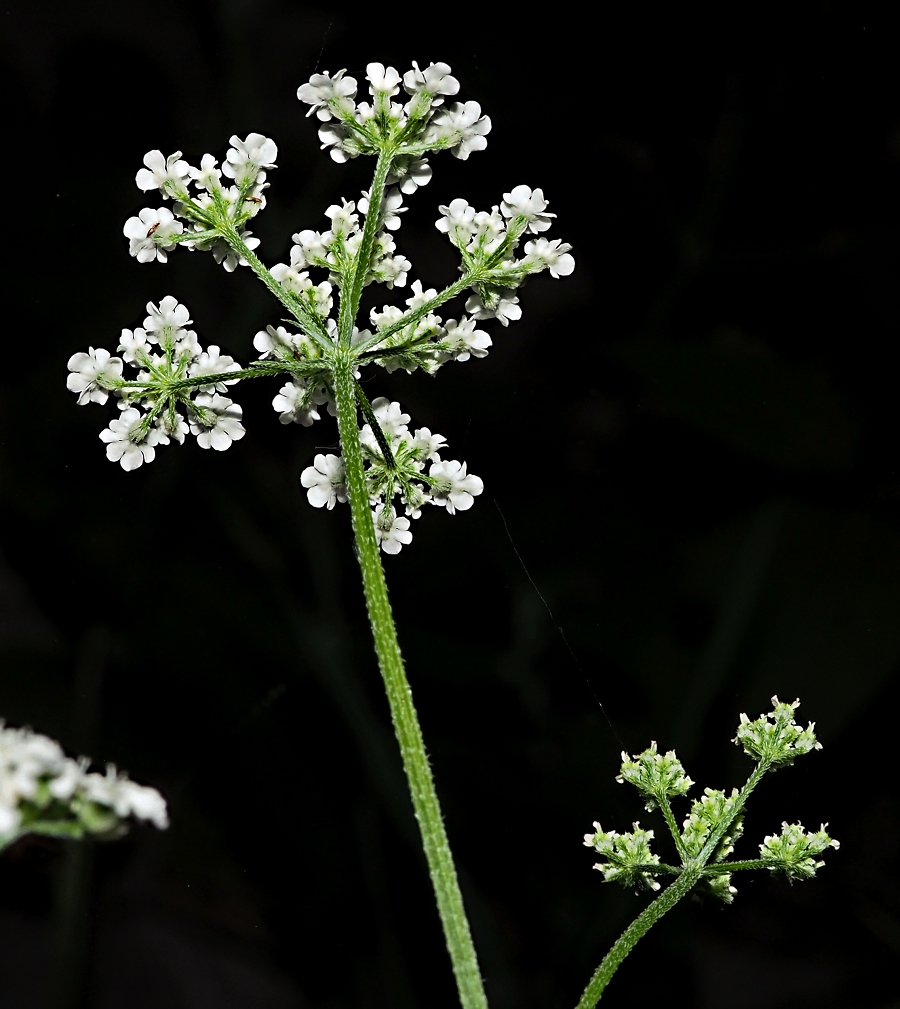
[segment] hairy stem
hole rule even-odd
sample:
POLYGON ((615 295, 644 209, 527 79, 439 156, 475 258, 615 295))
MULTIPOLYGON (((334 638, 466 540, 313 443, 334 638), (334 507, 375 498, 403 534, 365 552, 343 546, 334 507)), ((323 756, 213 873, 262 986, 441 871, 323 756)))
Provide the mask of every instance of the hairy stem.
POLYGON ((700 870, 696 868, 689 868, 684 870, 677 880, 668 887, 628 926, 604 958, 592 977, 575 1009, 593 1009, 613 975, 625 958, 647 931, 683 897, 690 891, 700 877, 700 870))
POLYGON ((461 1002, 463 1009, 487 1009, 487 1002, 453 861, 421 732, 399 646, 367 493, 357 420, 356 392, 352 360, 349 353, 338 353, 334 366, 334 387, 341 444, 354 533, 370 624, 412 799, 461 1002))

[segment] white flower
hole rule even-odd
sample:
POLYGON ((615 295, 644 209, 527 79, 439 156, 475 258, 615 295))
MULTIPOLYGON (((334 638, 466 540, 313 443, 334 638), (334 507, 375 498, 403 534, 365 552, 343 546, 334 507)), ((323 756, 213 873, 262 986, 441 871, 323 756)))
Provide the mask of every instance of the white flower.
POLYGON ((176 339, 180 339, 183 335, 184 327, 192 322, 187 308, 178 302, 174 296, 167 296, 162 299, 158 307, 150 301, 146 307, 148 314, 144 321, 144 328, 148 342, 171 346, 176 339))
MULTIPOLYGON (((403 198, 401 193, 396 187, 383 192, 380 210, 381 220, 380 225, 390 231, 399 229, 401 222, 398 214, 405 212, 408 208, 402 207, 403 198)), ((365 190, 358 204, 359 210, 364 214, 368 214, 369 208, 369 193, 365 190)))
POLYGON ((391 289, 395 287, 402 287, 406 286, 407 274, 413 265, 404 255, 386 256, 378 261, 376 265, 371 268, 369 276, 391 289))
POLYGON ((342 107, 353 108, 352 97, 356 94, 357 82, 353 77, 343 77, 346 71, 342 69, 331 78, 326 70, 321 74, 313 74, 308 83, 298 87, 297 96, 299 100, 312 105, 307 116, 315 112, 320 120, 327 121, 332 118, 332 113, 328 106, 328 102, 336 102, 342 107))
POLYGON ((140 467, 144 462, 151 463, 155 457, 155 446, 161 442, 165 443, 165 437, 157 428, 151 428, 136 441, 132 437, 138 430, 144 417, 136 408, 130 407, 123 410, 119 418, 111 421, 109 427, 100 432, 99 438, 106 444, 106 454, 109 461, 118 462, 125 471, 131 471, 140 467))
POLYGON ((118 817, 123 819, 133 815, 139 819, 152 821, 159 829, 164 829, 169 825, 165 801, 159 793, 154 789, 131 782, 125 775, 119 776, 114 765, 108 765, 106 775, 94 773, 85 775, 83 781, 83 793, 88 800, 112 809, 118 817))
POLYGON ((336 238, 344 239, 359 230, 359 216, 355 213, 356 205, 353 201, 348 201, 342 198, 342 206, 335 204, 328 207, 324 214, 331 220, 331 234, 336 238))
POLYGON ((384 64, 372 62, 366 66, 366 77, 370 84, 370 93, 374 96, 382 93, 390 97, 399 93, 400 76, 396 69, 392 67, 385 68, 384 64))
POLYGON ((423 306, 437 295, 436 289, 427 289, 423 290, 421 280, 416 280, 411 284, 412 296, 406 302, 412 312, 423 306))
POLYGON ((504 194, 504 199, 501 205, 502 214, 509 219, 518 216, 524 217, 527 223, 527 230, 532 233, 539 233, 547 230, 551 225, 555 214, 545 212, 548 203, 543 197, 542 189, 531 190, 529 186, 519 185, 509 193, 504 194))
POLYGON ((378 504, 373 513, 376 540, 386 554, 397 555, 404 545, 408 545, 412 539, 412 534, 409 530, 410 522, 408 518, 397 516, 390 505, 378 504))
POLYGON ((557 279, 563 276, 568 276, 573 272, 575 265, 574 259, 569 253, 571 246, 567 244, 562 244, 560 239, 549 241, 543 237, 529 242, 525 244, 526 262, 532 262, 539 265, 539 267, 548 269, 552 276, 557 279))
MULTIPOLYGON (((450 66, 444 63, 432 63, 424 71, 420 69, 417 63, 413 61, 413 69, 404 74, 403 80, 404 88, 411 95, 424 91, 433 96, 442 95, 453 95, 458 93, 460 85, 458 80, 450 75, 450 66)), ((443 98, 434 98, 432 105, 436 106, 442 104, 443 98)))
POLYGON ((410 156, 399 156, 393 161, 390 173, 385 181, 390 184, 399 182, 401 192, 408 195, 414 193, 418 187, 428 184, 432 177, 432 171, 428 162, 423 158, 414 158, 410 156))
POLYGON ((348 500, 345 482, 345 471, 342 457, 331 454, 317 454, 314 459, 314 465, 303 470, 301 474, 301 485, 307 489, 307 496, 311 506, 333 509, 336 502, 344 503, 348 500))
POLYGON ((398 402, 391 402, 385 397, 380 397, 372 401, 373 412, 386 436, 390 439, 403 437, 409 434, 407 426, 410 420, 410 415, 403 412, 398 402))
POLYGON ((380 311, 374 307, 370 313, 370 320, 372 325, 377 329, 386 328, 401 319, 405 313, 397 306, 385 305, 380 311))
POLYGON ((476 214, 472 226, 472 238, 468 246, 468 251, 487 257, 498 249, 506 236, 505 223, 498 209, 495 205, 490 213, 482 211, 476 214))
POLYGON ((143 163, 146 167, 138 171, 135 180, 138 188, 144 191, 160 188, 165 199, 173 192, 177 193, 186 191, 188 174, 193 171, 186 161, 180 160, 182 152, 178 151, 166 159, 160 150, 152 150, 144 156, 143 163))
POLYGON ((360 152, 357 145, 353 143, 353 137, 349 129, 340 124, 327 123, 319 128, 318 135, 321 142, 321 149, 328 149, 333 160, 338 163, 343 163, 358 156, 360 152))
POLYGON ((471 356, 482 358, 488 355, 488 349, 492 344, 491 338, 485 333, 475 328, 475 320, 463 317, 458 324, 452 319, 448 319, 445 324, 446 334, 444 338, 451 346, 450 351, 457 361, 466 361, 471 356))
POLYGON ((122 330, 119 344, 117 349, 123 353, 123 360, 127 363, 143 364, 142 358, 149 356, 151 349, 145 331, 139 327, 133 331, 126 329, 122 330))
MULTIPOLYGON (((240 370, 240 365, 230 356, 221 354, 219 346, 210 345, 206 351, 199 354, 189 368, 189 376, 194 377, 226 373, 240 370)), ((211 394, 216 391, 224 394, 227 386, 235 384, 236 380, 223 380, 199 387, 203 393, 211 394)))
POLYGON ((192 415, 190 422, 191 432, 196 436, 199 446, 205 449, 212 448, 217 451, 227 450, 233 442, 241 439, 246 432, 241 422, 242 408, 228 399, 219 395, 199 394, 193 403, 201 409, 202 413, 192 415))
MULTIPOLYGON (((320 233, 308 229, 293 235, 292 239, 302 254, 307 265, 315 265, 315 259, 324 260, 328 257, 328 249, 320 233)), ((291 264, 295 267, 294 254, 294 249, 292 249, 291 264)), ((298 259, 296 266, 302 265, 298 259)))
POLYGON ((48 788, 53 797, 63 801, 70 799, 82 784, 84 777, 84 769, 80 763, 70 758, 66 758, 60 771, 49 783, 48 788))
POLYGON ((69 360, 67 366, 70 372, 67 381, 67 388, 78 395, 77 401, 78 405, 85 405, 90 402, 105 404, 110 393, 101 383, 105 380, 109 382, 121 379, 123 365, 121 359, 111 357, 109 352, 101 347, 95 350, 92 346, 87 353, 82 352, 74 354, 69 360))
MULTIPOLYGON (((220 239, 214 242, 209 248, 217 264, 222 264, 227 272, 233 272, 238 265, 247 266, 247 261, 243 256, 239 256, 224 240, 220 239)), ((251 231, 244 231, 240 233, 240 237, 249 250, 253 250, 259 246, 260 240, 252 236, 251 231)))
POLYGON ((168 260, 166 252, 177 244, 172 237, 183 233, 183 226, 167 208, 143 208, 138 216, 129 218, 123 228, 123 233, 129 240, 129 253, 142 263, 157 260, 164 263, 168 260))
POLYGON ((438 433, 433 434, 428 428, 416 429, 411 446, 418 454, 419 459, 440 462, 439 452, 446 444, 446 438, 438 433))
POLYGON ((260 353, 260 359, 265 360, 273 357, 278 358, 292 357, 295 351, 300 345, 300 337, 296 334, 289 333, 283 326, 275 327, 268 325, 266 330, 257 332, 253 340, 253 345, 260 353))
POLYGON ((451 140, 449 147, 454 155, 461 160, 466 160, 471 152, 485 149, 487 145, 485 137, 492 127, 490 117, 481 116, 481 108, 477 102, 470 101, 465 103, 456 103, 448 108, 439 110, 430 123, 423 137, 424 144, 435 144, 442 140, 451 140))
POLYGON ((200 169, 190 167, 189 172, 198 189, 203 189, 210 193, 220 187, 222 173, 216 166, 218 161, 209 153, 203 155, 200 169))
POLYGON ((463 198, 457 198, 448 205, 439 205, 439 210, 442 216, 435 224, 436 228, 449 236, 454 245, 461 248, 466 246, 475 232, 475 223, 476 211, 463 198))
POLYGON ((466 463, 453 460, 435 462, 429 469, 429 476, 436 482, 432 484, 433 503, 446 507, 451 516, 456 510, 463 511, 470 509, 474 502, 474 498, 483 492, 483 481, 475 475, 466 473, 466 463))
POLYGON ((494 318, 498 319, 506 327, 510 321, 516 321, 521 318, 522 310, 518 303, 518 297, 510 294, 498 294, 493 305, 485 305, 481 298, 478 294, 472 294, 466 301, 465 309, 477 320, 484 320, 494 318))
POLYGON ((233 146, 227 151, 226 160, 223 164, 222 171, 224 175, 235 180, 239 184, 256 179, 262 168, 268 169, 276 167, 274 163, 277 153, 277 147, 274 141, 258 133, 250 133, 243 142, 236 134, 229 139, 233 146))
POLYGON ((280 414, 279 419, 282 424, 286 425, 293 422, 305 427, 311 426, 314 421, 319 420, 320 416, 315 406, 324 402, 327 398, 323 393, 316 394, 303 405, 304 398, 307 393, 308 385, 301 377, 295 377, 292 382, 285 385, 275 397, 272 402, 273 408, 280 414))

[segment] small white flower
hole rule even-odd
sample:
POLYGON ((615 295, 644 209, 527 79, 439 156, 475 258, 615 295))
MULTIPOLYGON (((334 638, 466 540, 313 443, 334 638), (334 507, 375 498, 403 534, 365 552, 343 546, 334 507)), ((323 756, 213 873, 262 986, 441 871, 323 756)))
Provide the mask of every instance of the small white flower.
POLYGON ((359 216, 355 213, 356 205, 353 201, 348 201, 342 198, 342 206, 335 204, 328 207, 324 214, 331 220, 331 234, 336 238, 345 239, 359 230, 359 216))
POLYGON ((373 513, 376 540, 386 554, 397 555, 404 545, 411 543, 412 535, 409 531, 410 523, 408 518, 396 515, 392 507, 378 504, 373 513))
POLYGON ((446 507, 451 515, 458 511, 470 510, 474 502, 474 498, 483 492, 483 482, 478 476, 466 473, 466 463, 453 460, 435 462, 429 469, 429 475, 436 483, 432 484, 433 503, 446 507))
POLYGON ((123 410, 119 418, 111 421, 109 427, 100 432, 99 438, 106 444, 106 455, 110 461, 119 462, 124 471, 133 471, 143 464, 152 462, 155 457, 155 446, 161 442, 165 443, 165 438, 157 428, 150 428, 137 442, 132 437, 138 430, 144 417, 136 408, 130 407, 123 410))
POLYGON ((297 423, 305 427, 311 426, 313 422, 321 418, 315 407, 326 401, 327 396, 320 393, 315 395, 303 405, 304 398, 307 393, 308 385, 301 377, 295 377, 293 381, 285 385, 275 397, 272 402, 273 408, 280 414, 279 419, 281 424, 297 423))
POLYGON ((411 285, 412 296, 405 301, 412 312, 421 307, 437 295, 436 289, 423 289, 422 284, 420 280, 416 280, 411 285))
POLYGON ((386 180, 388 184, 400 183, 399 187, 402 193, 409 195, 415 192, 417 188, 427 185, 432 177, 432 170, 427 160, 423 158, 414 158, 410 156, 401 156, 394 159, 390 173, 386 180))
MULTIPOLYGON (((209 248, 217 264, 222 264, 227 273, 233 272, 238 266, 248 266, 247 261, 243 256, 239 256, 223 239, 218 239, 209 248)), ((260 239, 252 237, 251 231, 242 231, 239 236, 250 251, 260 246, 260 239)))
POLYGON ((518 303, 518 297, 510 294, 498 295, 493 306, 485 305, 478 294, 472 294, 467 300, 465 305, 466 311, 479 321, 495 318, 507 327, 510 321, 516 321, 521 318, 522 310, 518 303))
POLYGON ((371 403, 375 415, 382 429, 389 439, 405 437, 409 432, 407 426, 410 420, 410 415, 403 412, 398 402, 391 402, 385 397, 379 397, 371 403))
POLYGON ((199 394, 194 402, 202 411, 201 415, 194 414, 190 421, 191 432, 196 436, 199 446, 205 449, 212 448, 217 451, 226 451, 234 441, 240 440, 246 432, 241 422, 242 408, 228 399, 219 395, 199 394))
POLYGON ((167 208, 143 208, 138 216, 129 218, 124 225, 123 233, 129 240, 129 253, 142 263, 157 260, 164 263, 168 260, 166 251, 171 249, 177 244, 172 237, 183 233, 183 226, 167 208))
POLYGON ((144 330, 137 327, 133 332, 127 329, 122 330, 119 344, 117 349, 122 353, 123 360, 127 363, 143 364, 143 358, 150 356, 151 348, 144 330))
POLYGON ((105 404, 110 392, 100 383, 121 379, 123 366, 122 359, 111 357, 108 351, 102 348, 95 349, 91 347, 87 353, 82 352, 74 354, 69 360, 67 366, 70 372, 67 381, 67 388, 77 394, 77 405, 85 405, 90 402, 105 404))
MULTIPOLYGON (((399 189, 393 188, 383 192, 380 210, 381 219, 380 225, 390 231, 397 230, 401 223, 399 215, 409 209, 402 206, 403 197, 399 189)), ((358 203, 359 210, 364 214, 368 215, 369 207, 368 191, 364 191, 362 197, 358 203)))
POLYGON ((236 134, 229 139, 233 146, 228 149, 222 171, 225 176, 234 180, 239 184, 256 179, 262 169, 270 169, 276 167, 274 163, 277 153, 277 147, 274 141, 258 133, 250 133, 243 142, 236 134))
POLYGON ((461 248, 467 246, 475 231, 475 223, 476 211, 463 198, 457 198, 448 205, 439 205, 439 210, 442 216, 435 224, 436 228, 443 233, 447 234, 454 245, 461 248))
POLYGON ((569 275, 573 272, 575 265, 574 259, 569 253, 571 246, 567 244, 562 244, 560 239, 549 241, 543 238, 529 241, 525 246, 526 262, 532 262, 548 270, 555 279, 569 275))
MULTIPOLYGON (((318 232, 308 229, 293 235, 292 239, 302 254, 306 265, 315 265, 315 259, 324 260, 328 257, 328 249, 323 240, 323 236, 318 232)), ((297 260, 296 265, 294 259, 294 251, 292 247, 291 263, 294 268, 304 264, 297 260)))
POLYGON ((318 135, 321 142, 321 149, 328 149, 331 157, 336 163, 343 163, 358 156, 360 152, 357 145, 353 141, 353 136, 349 129, 340 124, 327 123, 319 128, 318 135))
POLYGON ((299 346, 300 337, 296 334, 289 333, 283 326, 275 327, 268 325, 266 330, 257 332, 253 340, 253 345, 260 353, 260 359, 280 358, 293 357, 295 351, 299 346))
POLYGON ((180 304, 174 296, 165 296, 157 307, 152 301, 145 306, 148 314, 144 321, 144 328, 148 342, 171 346, 175 340, 181 338, 185 327, 191 323, 188 310, 185 305, 180 304))
POLYGON ((326 122, 332 118, 332 113, 328 107, 328 102, 336 102, 344 107, 348 105, 352 111, 352 99, 357 90, 357 81, 351 77, 343 77, 346 71, 342 69, 331 78, 326 70, 321 74, 313 74, 309 82, 298 87, 297 96, 300 101, 312 105, 306 116, 310 116, 314 111, 319 119, 326 122))
POLYGON ((182 152, 178 151, 166 159, 160 150, 152 150, 144 156, 143 163, 146 167, 138 171, 135 180, 138 188, 144 191, 160 189, 164 198, 168 198, 173 193, 184 192, 187 188, 187 176, 192 170, 186 161, 180 160, 182 152))
POLYGON ((491 121, 489 117, 481 115, 481 108, 477 102, 471 101, 464 103, 456 103, 448 108, 439 110, 430 123, 423 137, 425 144, 434 144, 441 140, 451 140, 449 147, 454 155, 461 160, 466 160, 471 152, 485 149, 487 145, 485 137, 491 128, 491 121))
MULTIPOLYGON (((206 351, 199 354, 189 368, 189 376, 196 377, 225 373, 240 370, 240 365, 230 356, 221 354, 219 346, 210 345, 206 351)), ((227 386, 235 384, 236 380, 223 380, 199 387, 200 391, 207 394, 211 394, 217 391, 224 394, 227 386)))
MULTIPOLYGON (((404 74, 403 80, 404 88, 411 95, 424 91, 433 96, 457 94, 460 86, 458 80, 450 75, 450 66, 444 63, 432 63, 424 70, 420 70, 417 63, 413 61, 413 69, 404 74)), ((442 104, 443 98, 433 98, 432 105, 436 106, 442 104)))
POLYGON ((416 430, 410 447, 417 452, 419 459, 440 462, 439 452, 446 444, 446 438, 438 433, 433 434, 427 427, 416 430))
POLYGON ((476 324, 475 320, 463 317, 458 324, 454 319, 448 319, 445 325, 446 333, 444 340, 451 345, 450 350, 457 361, 466 361, 471 356, 478 358, 487 357, 488 349, 492 344, 491 338, 485 333, 475 328, 476 324))
POLYGON ((556 214, 546 213, 547 202, 544 198, 541 188, 533 190, 525 185, 519 185, 509 193, 504 194, 504 199, 501 205, 502 214, 509 219, 518 216, 524 217, 527 223, 527 230, 532 233, 539 233, 548 230, 556 214))
POLYGON ((191 167, 188 172, 198 188, 211 193, 220 187, 222 173, 216 166, 218 161, 209 153, 203 155, 200 169, 191 167))
POLYGON ((345 471, 342 457, 331 454, 317 454, 314 459, 314 465, 303 470, 301 474, 301 484, 307 491, 307 496, 310 504, 315 507, 327 507, 330 511, 337 502, 344 503, 348 500, 345 482, 345 471))
POLYGON ((389 97, 396 95, 399 91, 399 86, 401 78, 396 69, 392 67, 385 68, 384 64, 372 62, 366 66, 366 77, 370 84, 370 94, 374 95, 383 94, 389 97))

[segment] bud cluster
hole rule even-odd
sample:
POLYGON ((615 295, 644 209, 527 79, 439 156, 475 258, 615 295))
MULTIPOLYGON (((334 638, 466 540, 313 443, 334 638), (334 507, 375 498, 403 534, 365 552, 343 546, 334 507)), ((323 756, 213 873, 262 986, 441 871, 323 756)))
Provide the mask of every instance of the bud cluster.
POLYGON ((745 713, 740 714, 740 722, 733 742, 743 747, 744 752, 758 761, 772 767, 787 767, 799 756, 821 747, 814 734, 815 723, 811 722, 804 730, 794 721, 794 712, 800 702, 796 700, 790 704, 780 702, 776 694, 771 700, 773 711, 751 722, 745 713))
POLYGON ((659 857, 650 851, 650 842, 654 836, 654 831, 641 829, 638 822, 633 823, 633 832, 621 834, 615 831, 604 832, 599 823, 594 821, 595 834, 584 834, 584 845, 593 848, 608 861, 594 864, 594 868, 602 872, 605 882, 617 881, 626 886, 655 891, 660 889, 660 885, 652 876, 654 869, 659 863, 659 857))
POLYGON ((605 833, 595 821, 595 833, 585 835, 584 841, 608 859, 594 867, 602 871, 605 880, 659 888, 651 879, 663 873, 691 872, 702 890, 726 903, 732 903, 736 888, 730 884, 733 870, 765 867, 794 879, 810 878, 823 863, 815 859, 828 847, 840 846, 825 833, 825 825, 816 833, 807 833, 800 824, 784 824, 781 834, 766 837, 760 847, 760 859, 744 862, 726 862, 743 832, 744 804, 765 771, 790 764, 797 756, 822 747, 814 737, 812 723, 804 730, 795 724, 793 714, 800 701, 785 705, 772 697, 773 711, 752 722, 742 713, 736 739, 759 764, 742 790, 725 791, 708 788, 694 800, 679 832, 668 801, 686 794, 693 784, 673 750, 661 755, 654 741, 649 748, 632 758, 625 752, 618 782, 633 784, 645 800, 648 811, 661 806, 682 863, 681 869, 661 864, 648 847, 654 833, 636 828, 633 834, 605 833))

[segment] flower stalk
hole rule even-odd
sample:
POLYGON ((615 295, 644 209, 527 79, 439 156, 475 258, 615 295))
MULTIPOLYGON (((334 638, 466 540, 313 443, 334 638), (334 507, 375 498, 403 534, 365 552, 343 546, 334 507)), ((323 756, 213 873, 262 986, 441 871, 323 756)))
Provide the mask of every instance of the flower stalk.
POLYGON ((352 524, 373 640, 419 828, 449 953, 463 1009, 486 1009, 487 1003, 461 892, 419 723, 402 659, 368 498, 357 419, 356 391, 352 358, 347 354, 335 359, 334 389, 352 524))

